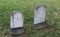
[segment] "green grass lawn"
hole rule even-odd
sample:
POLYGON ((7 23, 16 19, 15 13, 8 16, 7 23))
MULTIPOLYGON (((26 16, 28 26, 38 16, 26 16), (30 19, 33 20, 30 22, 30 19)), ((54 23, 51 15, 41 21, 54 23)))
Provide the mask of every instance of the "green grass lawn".
POLYGON ((29 37, 60 37, 60 0, 0 0, 0 37, 12 37, 9 32, 10 18, 11 13, 12 15, 13 10, 19 10, 24 14, 25 18, 24 24, 26 32, 28 36, 29 37), (34 16, 34 10, 36 6, 42 4, 42 3, 46 5, 47 7, 46 19, 46 23, 47 22, 50 27, 51 25, 52 30, 48 31, 47 30, 49 29, 45 30, 35 30, 32 25, 33 25, 33 18, 34 20, 33 16, 34 18, 33 14, 34 16))

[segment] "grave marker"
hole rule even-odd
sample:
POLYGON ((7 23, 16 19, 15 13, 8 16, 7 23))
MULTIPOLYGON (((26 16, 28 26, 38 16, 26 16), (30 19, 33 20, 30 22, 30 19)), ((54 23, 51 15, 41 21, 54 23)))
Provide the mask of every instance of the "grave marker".
POLYGON ((23 21, 24 23, 24 18, 23 14, 16 10, 15 12, 14 10, 11 16, 10 28, 10 31, 12 35, 16 35, 21 34, 25 32, 24 30, 23 21))
POLYGON ((45 5, 41 5, 37 7, 36 7, 34 11, 34 25, 35 29, 41 29, 47 26, 45 20, 46 10, 46 6, 45 5))

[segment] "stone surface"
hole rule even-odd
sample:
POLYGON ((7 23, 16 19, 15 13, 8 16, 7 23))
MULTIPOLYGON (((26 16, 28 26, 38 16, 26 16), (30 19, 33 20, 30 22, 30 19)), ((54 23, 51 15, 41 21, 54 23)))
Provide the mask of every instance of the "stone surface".
POLYGON ((16 10, 15 12, 14 10, 11 16, 10 28, 10 32, 12 35, 16 35, 23 34, 25 32, 23 24, 24 17, 23 14, 16 10))
POLYGON ((45 22, 45 18, 46 12, 46 7, 43 5, 39 5, 41 6, 36 7, 34 11, 34 24, 36 24, 40 23, 45 22))
POLYGON ((13 14, 11 16, 10 28, 12 28, 23 27, 23 22, 24 18, 23 14, 18 11, 13 11, 13 14))
POLYGON ((45 22, 46 10, 46 6, 42 4, 38 6, 37 6, 34 11, 34 28, 37 29, 41 29, 46 27, 47 25, 47 23, 45 22))

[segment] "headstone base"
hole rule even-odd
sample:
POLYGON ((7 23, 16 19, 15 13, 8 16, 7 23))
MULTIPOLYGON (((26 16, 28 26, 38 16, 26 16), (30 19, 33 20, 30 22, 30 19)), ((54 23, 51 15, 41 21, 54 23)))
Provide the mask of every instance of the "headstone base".
POLYGON ((42 29, 46 27, 47 27, 47 23, 45 22, 41 22, 43 23, 34 24, 34 28, 37 29, 42 29))
POLYGON ((12 35, 19 35, 24 33, 25 31, 23 27, 18 27, 20 28, 10 28, 10 31, 12 35))

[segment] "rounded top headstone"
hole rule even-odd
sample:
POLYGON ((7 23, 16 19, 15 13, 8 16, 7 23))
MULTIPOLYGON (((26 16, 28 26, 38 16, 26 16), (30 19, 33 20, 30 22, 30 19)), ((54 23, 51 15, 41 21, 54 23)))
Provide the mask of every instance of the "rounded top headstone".
POLYGON ((44 8, 48 8, 43 4, 40 5, 35 8, 37 10, 42 7, 44 8))

